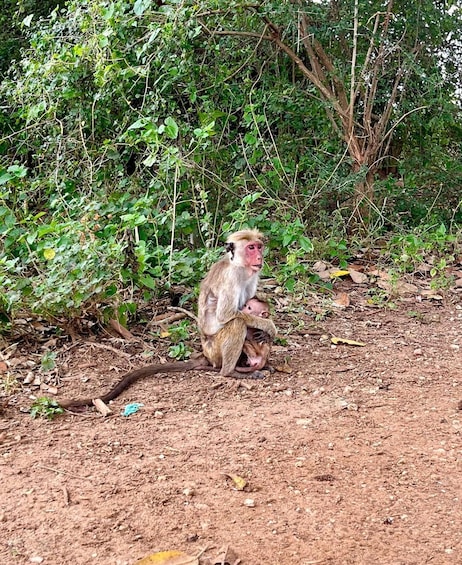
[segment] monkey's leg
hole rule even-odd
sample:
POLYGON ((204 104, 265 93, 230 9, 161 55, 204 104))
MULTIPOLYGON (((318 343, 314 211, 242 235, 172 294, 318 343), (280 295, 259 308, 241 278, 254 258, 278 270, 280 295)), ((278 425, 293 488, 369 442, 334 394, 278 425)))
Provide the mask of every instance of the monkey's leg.
POLYGON ((247 333, 247 327, 245 322, 239 318, 235 318, 226 324, 217 335, 219 338, 217 345, 219 345, 221 349, 221 357, 222 361, 220 374, 223 376, 234 376, 234 371, 242 352, 247 333))

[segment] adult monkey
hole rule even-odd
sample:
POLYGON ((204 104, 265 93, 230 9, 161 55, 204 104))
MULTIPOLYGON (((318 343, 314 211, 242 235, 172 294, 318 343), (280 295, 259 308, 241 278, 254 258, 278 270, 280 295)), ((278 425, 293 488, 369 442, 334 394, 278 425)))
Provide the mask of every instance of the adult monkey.
MULTIPOLYGON (((225 257, 214 264, 201 284, 198 311, 198 322, 203 350, 203 356, 184 362, 148 365, 127 373, 106 394, 99 397, 104 402, 108 402, 121 394, 125 389, 138 380, 159 374, 195 370, 219 370, 223 376, 243 377, 243 373, 251 374, 265 365, 269 352, 269 344, 277 334, 274 323, 263 315, 264 308, 259 310, 255 307, 255 315, 248 313, 252 311, 250 299, 254 298, 263 262, 263 249, 262 234, 257 230, 243 230, 230 235, 227 241, 225 257), (244 366, 237 366, 242 354, 244 366), (260 358, 260 363, 253 363, 252 358, 260 358), (246 364, 246 355, 250 366, 246 364)), ((93 402, 92 398, 72 400, 63 399, 58 401, 63 408, 90 406, 93 402)))
MULTIPOLYGON (((256 229, 235 232, 228 237, 226 247, 226 255, 213 265, 201 284, 198 306, 198 322, 201 338, 203 353, 213 367, 220 368, 220 375, 231 376, 236 368, 245 342, 248 328, 253 328, 267 334, 270 340, 274 339, 276 332, 275 324, 269 319, 255 316, 242 310, 249 299, 254 298, 258 284, 260 272, 263 265, 263 235, 256 229)), ((254 339, 259 340, 257 331, 254 339)))

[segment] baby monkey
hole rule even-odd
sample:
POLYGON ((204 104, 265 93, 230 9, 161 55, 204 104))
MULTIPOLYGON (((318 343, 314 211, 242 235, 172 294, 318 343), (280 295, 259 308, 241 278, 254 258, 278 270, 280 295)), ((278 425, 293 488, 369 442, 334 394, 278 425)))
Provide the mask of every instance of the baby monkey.
MULTIPOLYGON (((248 327, 245 341, 243 347, 243 351, 236 367, 236 371, 241 372, 252 372, 260 370, 264 368, 268 359, 271 347, 271 339, 268 334, 260 330, 254 328, 248 327)), ((270 314, 269 310, 269 306, 267 302, 256 297, 253 297, 247 301, 241 311, 247 314, 262 318, 269 318, 270 314)))
POLYGON ((254 298, 249 299, 244 306, 241 311, 249 314, 263 318, 269 318, 270 314, 269 310, 269 306, 267 302, 263 300, 256 297, 252 297, 254 298))

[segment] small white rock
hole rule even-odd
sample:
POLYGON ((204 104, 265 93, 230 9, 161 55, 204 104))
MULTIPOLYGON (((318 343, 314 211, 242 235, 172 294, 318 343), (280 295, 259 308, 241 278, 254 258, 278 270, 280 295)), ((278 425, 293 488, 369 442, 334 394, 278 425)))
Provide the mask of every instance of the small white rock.
POLYGON ((302 426, 308 426, 312 424, 312 419, 305 418, 301 418, 296 420, 296 424, 302 426))
POLYGON ((255 501, 252 499, 249 498, 244 500, 244 505, 250 508, 256 507, 255 506, 255 501))

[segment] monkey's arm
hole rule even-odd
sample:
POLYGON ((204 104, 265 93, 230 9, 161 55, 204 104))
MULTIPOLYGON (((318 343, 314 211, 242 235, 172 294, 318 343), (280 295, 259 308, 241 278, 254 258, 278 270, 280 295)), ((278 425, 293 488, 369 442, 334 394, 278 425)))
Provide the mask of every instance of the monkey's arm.
POLYGON ((232 320, 238 318, 243 320, 248 328, 253 328, 267 333, 272 340, 276 336, 277 330, 272 320, 267 318, 263 318, 239 311, 234 311, 231 309, 222 310, 220 313, 217 306, 216 316, 217 320, 220 324, 221 328, 222 327, 232 320))
POLYGON ((271 319, 266 318, 262 318, 255 316, 239 311, 234 316, 235 318, 239 318, 244 320, 247 326, 247 327, 256 329, 267 333, 272 340, 274 339, 277 333, 276 327, 271 319))

